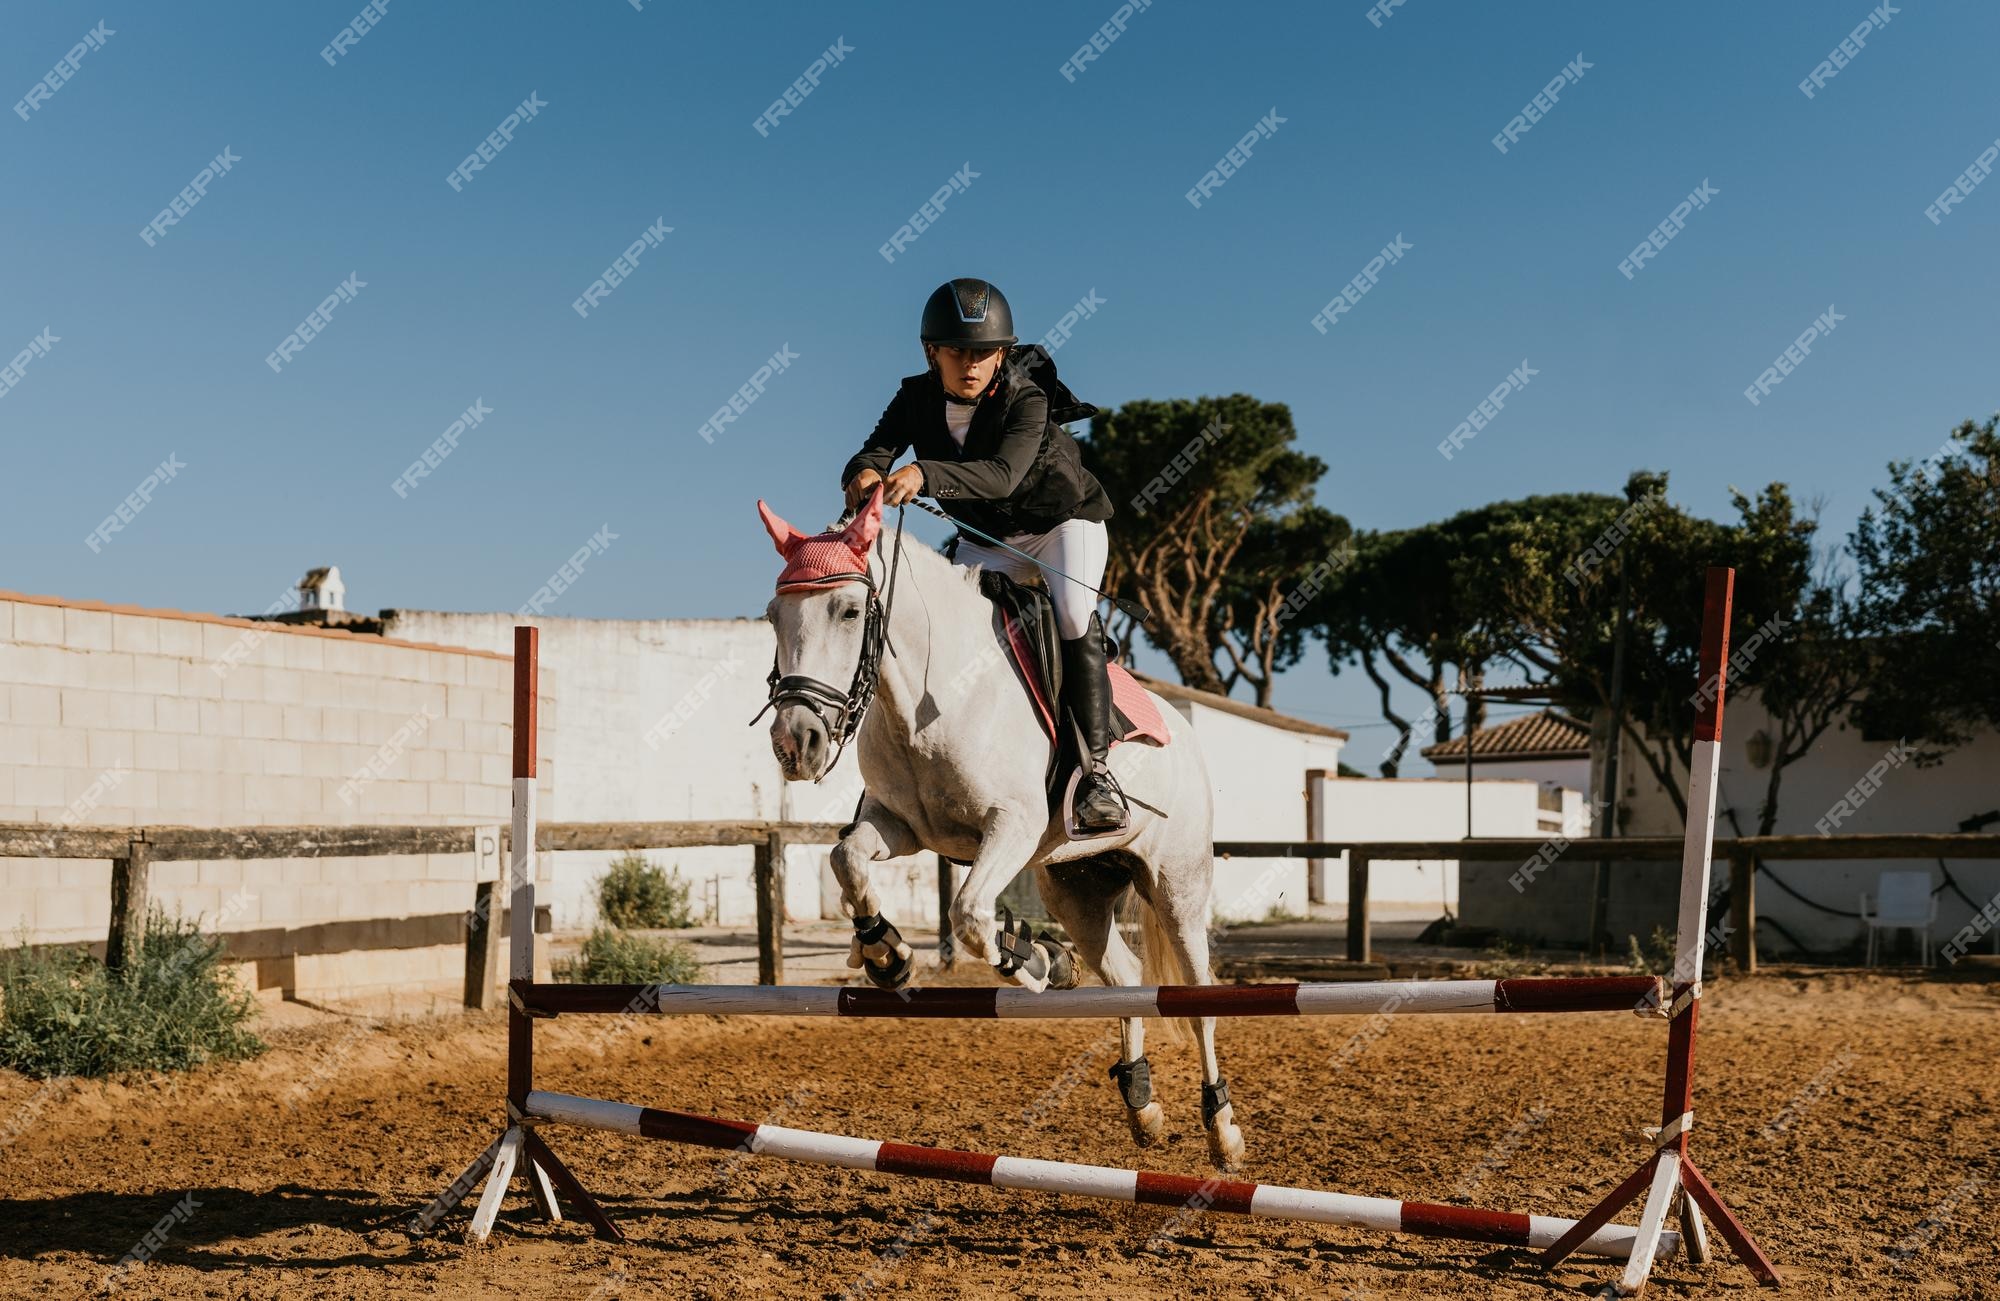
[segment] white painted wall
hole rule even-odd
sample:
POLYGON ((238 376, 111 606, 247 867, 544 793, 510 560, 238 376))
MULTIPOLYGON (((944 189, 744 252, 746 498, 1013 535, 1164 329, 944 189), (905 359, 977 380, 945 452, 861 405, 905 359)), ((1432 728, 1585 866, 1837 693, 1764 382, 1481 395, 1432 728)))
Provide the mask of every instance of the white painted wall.
MULTIPOLYGON (((772 648, 771 629, 762 619, 623 621, 540 618, 542 664, 561 675, 564 726, 549 755, 561 776, 549 821, 617 821, 743 817, 845 822, 861 793, 851 752, 822 784, 784 783, 768 744, 767 721, 745 726, 763 705, 772 648)), ((1268 725, 1194 702, 1174 703, 1196 728, 1215 786, 1217 839, 1297 839, 1305 835, 1305 772, 1311 768, 1337 769, 1342 740, 1268 725)), ((1273 906, 1304 912, 1304 860, 1242 860, 1218 865, 1219 912, 1230 917, 1264 917, 1273 906)), ((722 924, 748 925, 754 918, 749 849, 655 851, 647 857, 694 880, 697 901, 719 888, 722 924)), ((394 611, 385 615, 390 635, 479 649, 510 650, 516 615, 394 611)), ((787 858, 787 912, 793 919, 841 916, 826 846, 798 846, 787 858)), ((936 925, 935 861, 927 855, 897 863, 876 877, 886 912, 900 923, 936 925)), ((612 855, 564 854, 555 866, 552 906, 557 927, 581 928, 594 918, 593 885, 612 855)))
MULTIPOLYGON (((1169 701, 1190 722, 1201 745, 1214 794, 1214 840, 1299 840, 1307 836, 1305 785, 1308 769, 1337 770, 1342 739, 1280 728, 1192 701, 1169 701)), ((1229 921, 1261 920, 1274 909, 1301 916, 1307 912, 1305 859, 1217 860, 1215 882, 1215 916, 1229 921)))
MULTIPOLYGON (((393 610, 385 615, 389 635, 511 653, 513 628, 524 621, 539 627, 541 663, 561 680, 564 727, 543 759, 559 772, 554 805, 541 810, 545 821, 620 821, 790 818, 842 822, 851 816, 860 790, 851 753, 821 785, 784 783, 768 742, 768 718, 749 725, 764 703, 773 646, 771 627, 760 619, 623 621, 393 610)), ((756 917, 749 847, 654 850, 646 858, 691 880, 697 909, 719 889, 721 924, 749 925, 756 917)), ((551 907, 557 928, 586 929, 596 918, 594 885, 616 854, 558 854, 551 907)), ((796 919, 821 915, 820 878, 829 847, 799 846, 787 856, 787 914, 796 919)))
MULTIPOLYGON (((509 818, 510 666, 495 657, 321 629, 0 593, 0 820, 105 827, 156 825, 505 825, 509 818)), ((149 892, 159 904, 236 940, 238 952, 282 949, 287 935, 333 924, 461 914, 472 904, 475 875, 471 854, 154 863, 149 892)), ((102 942, 108 929, 110 866, 106 861, 0 858, 0 935, 41 943, 102 942)), ((243 972, 250 985, 321 999, 462 979, 463 945, 446 944, 254 959, 243 972)), ((562 737, 552 698, 544 705, 544 731, 562 737)))
MULTIPOLYGON (((1439 778, 1337 778, 1325 782, 1327 840, 1434 840, 1462 838, 1468 832, 1465 782, 1439 778)), ((1533 780, 1487 780, 1476 777, 1472 785, 1472 828, 1481 837, 1547 837, 1560 832, 1573 836, 1582 833, 1587 823, 1580 791, 1563 789, 1561 813, 1539 809, 1540 783, 1533 780)), ((1371 864, 1369 895, 1372 915, 1378 918, 1435 917, 1447 906, 1456 914, 1459 906, 1459 865, 1457 861, 1396 862, 1377 860, 1371 864)), ((1348 900, 1346 855, 1326 863, 1327 902, 1344 906, 1348 900)))
MULTIPOLYGON (((1586 757, 1570 759, 1474 760, 1473 780, 1526 780, 1580 792, 1587 800, 1590 787, 1590 760, 1586 757)), ((1447 759, 1432 761, 1438 778, 1464 783, 1465 772, 1462 762, 1447 759)))
MULTIPOLYGON (((2000 735, 1984 734, 1934 767, 1890 766, 1880 775, 1879 789, 1831 828, 1835 834, 1956 831, 1960 820, 2000 807, 2000 735)), ((1830 730, 1807 756, 1784 769, 1775 834, 1818 834, 1817 825, 1892 747, 1889 739, 1865 739, 1852 729, 1830 730)), ((1726 702, 1716 834, 1755 833, 1769 773, 1750 765, 1744 743, 1759 730, 1775 731, 1762 704, 1747 694, 1726 702)), ((1881 871, 1929 869, 1938 884, 1944 880, 1934 860, 1843 861, 1774 863, 1774 874, 1809 899, 1849 912, 1856 911, 1860 892, 1873 892, 1881 871)), ((1859 920, 1820 912, 1761 878, 1757 893, 1758 911, 1793 933, 1808 949, 1825 952, 1848 946, 1864 934, 1859 920)), ((1673 806, 1628 742, 1620 764, 1630 815, 1626 835, 1679 835, 1683 825, 1673 806)), ((1956 860, 1947 865, 1965 892, 1981 905, 2000 894, 2000 860, 1956 860)), ((1939 917, 1932 934, 1941 942, 1952 937, 1976 910, 1948 889, 1939 896, 1939 917)), ((1784 951, 1780 936, 1760 929, 1760 938, 1784 951)))

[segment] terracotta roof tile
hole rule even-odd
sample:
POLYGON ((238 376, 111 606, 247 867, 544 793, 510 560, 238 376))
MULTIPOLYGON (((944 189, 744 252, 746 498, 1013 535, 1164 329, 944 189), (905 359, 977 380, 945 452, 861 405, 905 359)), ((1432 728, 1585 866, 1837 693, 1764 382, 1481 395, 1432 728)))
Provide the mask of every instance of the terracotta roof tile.
MULTIPOLYGON (((1474 767, 1481 759, 1496 760, 1588 757, 1590 726, 1580 720, 1551 710, 1542 710, 1482 730, 1473 737, 1474 767)), ((1424 748, 1420 753, 1431 761, 1464 762, 1466 738, 1460 736, 1424 748)))

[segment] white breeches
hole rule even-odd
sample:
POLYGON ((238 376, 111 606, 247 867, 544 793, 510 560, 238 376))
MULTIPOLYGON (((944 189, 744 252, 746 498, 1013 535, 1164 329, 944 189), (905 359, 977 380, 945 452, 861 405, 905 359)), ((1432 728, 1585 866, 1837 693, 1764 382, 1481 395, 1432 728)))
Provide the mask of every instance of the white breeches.
POLYGON ((1040 576, 1050 592, 1061 639, 1072 640, 1085 634, 1098 598, 1093 591, 1043 568, 1047 565, 1094 587, 1101 587, 1108 558, 1108 533, 1103 522, 1072 519, 1045 533, 1018 535, 1004 539, 1008 544, 1035 557, 1041 564, 1032 563, 1009 551, 990 546, 967 534, 961 533, 954 559, 958 565, 976 565, 1001 572, 1020 582, 1040 576))

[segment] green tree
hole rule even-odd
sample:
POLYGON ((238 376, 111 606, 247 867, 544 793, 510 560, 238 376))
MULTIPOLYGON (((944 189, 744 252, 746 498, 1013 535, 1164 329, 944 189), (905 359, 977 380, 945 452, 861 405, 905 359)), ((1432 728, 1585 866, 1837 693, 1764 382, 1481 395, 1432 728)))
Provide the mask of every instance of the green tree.
MULTIPOLYGON (((1525 643, 1519 613, 1507 600, 1517 550, 1535 555, 1535 544, 1553 531, 1588 532, 1568 522, 1578 518, 1597 530, 1616 515, 1617 499, 1579 495, 1540 497, 1490 504, 1420 528, 1362 535, 1355 544, 1355 560, 1321 606, 1316 630, 1325 640, 1335 667, 1354 661, 1376 687, 1383 715, 1401 738, 1379 764, 1384 776, 1396 776, 1412 731, 1427 725, 1438 742, 1452 736, 1452 690, 1479 693, 1493 662, 1528 657, 1527 667, 1551 673, 1555 660, 1533 664, 1534 645, 1525 643), (1393 677, 1422 690, 1430 703, 1426 717, 1413 723, 1393 708, 1393 677)), ((1483 724, 1484 702, 1468 695, 1470 724, 1475 730, 1483 724)))
POLYGON ((1727 561, 1739 569, 1732 642, 1735 676, 1728 686, 1731 694, 1754 693, 1771 718, 1771 756, 1755 834, 1769 835, 1775 830, 1785 769, 1808 753, 1829 729, 1847 726, 1866 682, 1866 658, 1857 634, 1856 613, 1835 556, 1816 550, 1817 519, 1798 516, 1783 485, 1772 485, 1755 499, 1731 493, 1741 521, 1732 532, 1727 561))
POLYGON ((2000 435, 1996 416, 1983 423, 1963 422, 1931 459, 1891 463, 1889 486, 1875 491, 1876 503, 1863 513, 1851 540, 1858 576, 1857 612, 1861 627, 1874 639, 1869 689, 1855 718, 1870 734, 1904 738, 1915 746, 1919 763, 1931 763, 1981 730, 2000 728, 2000 435))
POLYGON ((1251 528, 1218 602, 1214 636, 1227 662, 1223 675, 1225 691, 1233 691, 1239 683, 1249 683, 1260 706, 1271 707, 1276 672, 1294 665, 1301 658, 1313 611, 1353 558, 1352 529, 1347 520, 1317 505, 1307 504, 1279 517, 1258 519, 1251 528))
POLYGON ((1816 518, 1800 515, 1784 485, 1772 484, 1754 497, 1732 492, 1738 520, 1728 524, 1698 518, 1668 502, 1666 476, 1642 472, 1629 479, 1624 500, 1571 498, 1565 511, 1509 521, 1500 530, 1508 540, 1483 551, 1492 568, 1466 575, 1493 590, 1517 632, 1505 653, 1567 707, 1592 717, 1610 708, 1613 654, 1622 602, 1626 658, 1622 733, 1683 816, 1698 692, 1704 570, 1720 564, 1737 569, 1732 625, 1732 695, 1754 690, 1771 713, 1777 733, 1759 823, 1766 834, 1775 823, 1783 771, 1850 712, 1861 682, 1850 611, 1830 562, 1815 558, 1816 518))
POLYGON ((1240 394, 1216 398, 1135 401, 1094 417, 1087 444, 1088 463, 1114 501, 1106 589, 1146 605, 1154 618, 1142 628, 1147 640, 1169 658, 1186 685, 1222 693, 1238 682, 1249 682, 1268 704, 1271 673, 1299 649, 1290 619, 1273 626, 1271 595, 1274 575, 1281 590, 1316 527, 1329 531, 1323 554, 1335 550, 1346 523, 1324 512, 1287 526, 1287 518, 1309 506, 1325 462, 1295 450, 1296 432, 1288 407, 1240 394))

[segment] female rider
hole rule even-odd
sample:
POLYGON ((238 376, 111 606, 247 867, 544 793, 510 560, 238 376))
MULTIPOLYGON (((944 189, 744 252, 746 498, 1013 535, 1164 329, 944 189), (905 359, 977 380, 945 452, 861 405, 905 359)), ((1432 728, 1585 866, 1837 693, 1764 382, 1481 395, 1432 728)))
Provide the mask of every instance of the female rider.
MULTIPOLYGON (((1044 572, 1062 642, 1062 702, 1079 734, 1082 771, 1072 799, 1071 820, 1079 834, 1102 835, 1125 828, 1128 812, 1106 765, 1111 738, 1111 690, 1106 670, 1106 637, 1091 588, 1101 587, 1109 550, 1105 522, 1114 511, 1101 485, 1083 466, 1076 440, 1049 418, 1049 398, 1019 368, 1006 365, 1009 349, 1017 342, 1006 297, 988 281, 961 277, 938 287, 925 305, 919 330, 928 370, 904 379, 870 437, 841 473, 847 504, 854 509, 881 483, 886 505, 902 505, 921 495, 932 497, 946 513, 1090 587, 1044 572), (889 468, 912 446, 916 459, 894 471, 889 468)), ((952 556, 956 563, 994 569, 1020 581, 1042 567, 962 533, 952 556)))

